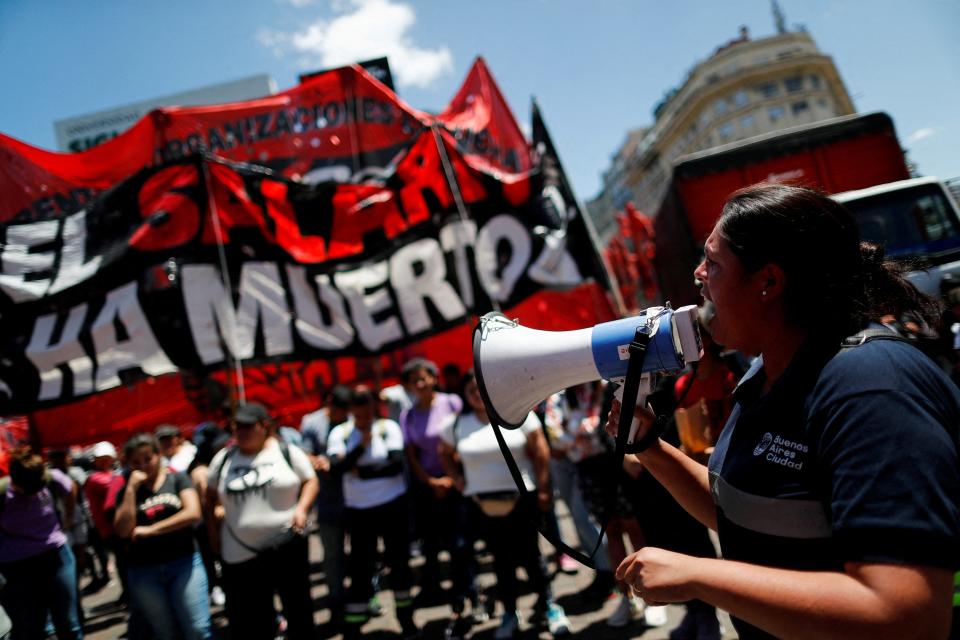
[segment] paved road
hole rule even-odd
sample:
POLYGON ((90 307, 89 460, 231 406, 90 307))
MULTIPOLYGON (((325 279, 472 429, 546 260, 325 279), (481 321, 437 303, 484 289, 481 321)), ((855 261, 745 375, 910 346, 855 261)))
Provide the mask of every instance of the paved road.
MULTIPOLYGON (((576 595, 591 582, 594 576, 593 571, 582 566, 574 575, 558 573, 553 582, 556 599, 565 607, 571 621, 575 638, 586 640, 627 639, 659 640, 666 639, 670 630, 680 623, 684 610, 681 606, 668 606, 668 624, 662 627, 648 628, 640 620, 623 629, 611 629, 604 624, 616 607, 616 599, 612 598, 601 604, 586 605, 576 595)), ((118 584, 114 581, 99 593, 84 597, 83 604, 89 614, 87 622, 87 639, 98 640, 120 638, 126 630, 126 614, 112 605, 119 592, 118 584)), ((315 618, 321 629, 320 638, 340 638, 327 632, 329 613, 324 607, 324 599, 327 593, 322 566, 322 551, 316 536, 311 536, 312 594, 317 607, 315 618)), ((364 628, 365 635, 373 640, 398 639, 400 627, 392 614, 393 604, 391 591, 382 591, 380 597, 384 612, 382 616, 372 619, 364 628)), ((419 610, 414 618, 424 631, 424 640, 443 639, 443 631, 450 614, 449 606, 438 606, 419 610)), ((498 609, 489 621, 474 627, 470 639, 492 640, 502 610, 498 609)), ((529 615, 535 596, 528 594, 520 598, 521 631, 524 638, 535 638, 523 616, 529 615)), ((221 609, 214 608, 214 621, 220 638, 226 640, 231 638, 221 609)), ((484 588, 495 583, 489 563, 481 561, 480 586, 484 588)), ((736 638, 728 618, 721 615, 725 639, 736 638)), ((569 518, 561 517, 562 530, 570 529, 569 518)), ((423 562, 415 557, 413 564, 415 572, 423 562)), ((549 634, 541 633, 540 638, 549 638, 549 634)), ((544 549, 550 547, 543 541, 544 549)))

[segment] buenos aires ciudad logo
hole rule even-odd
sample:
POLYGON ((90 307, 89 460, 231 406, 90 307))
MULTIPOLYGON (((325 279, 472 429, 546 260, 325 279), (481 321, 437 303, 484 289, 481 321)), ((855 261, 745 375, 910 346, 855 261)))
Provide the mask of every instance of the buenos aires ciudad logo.
POLYGON ((757 445, 753 451, 753 456, 760 456, 769 448, 773 441, 773 437, 771 433, 767 431, 763 436, 761 440, 757 445))

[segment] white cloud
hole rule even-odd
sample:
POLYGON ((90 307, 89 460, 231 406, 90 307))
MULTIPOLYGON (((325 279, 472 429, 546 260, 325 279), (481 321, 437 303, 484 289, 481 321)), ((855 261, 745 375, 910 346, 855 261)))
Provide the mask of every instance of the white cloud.
MULTIPOLYGON (((304 64, 325 67, 337 67, 365 59, 387 56, 397 84, 403 86, 427 87, 443 74, 453 70, 453 59, 450 50, 444 46, 432 49, 417 46, 408 33, 416 21, 416 15, 411 6, 395 0, 349 0, 344 13, 330 20, 318 20, 299 31, 287 32, 263 30, 257 34, 258 42, 280 56, 291 50, 304 56, 304 64)), ((289 0, 300 3, 305 0, 289 0)))
POLYGON ((315 0, 274 0, 280 4, 288 4, 296 8, 301 8, 313 4, 315 0))
POLYGON ((912 144, 931 137, 937 133, 937 129, 933 128, 922 128, 915 131, 908 136, 906 140, 906 144, 912 144))

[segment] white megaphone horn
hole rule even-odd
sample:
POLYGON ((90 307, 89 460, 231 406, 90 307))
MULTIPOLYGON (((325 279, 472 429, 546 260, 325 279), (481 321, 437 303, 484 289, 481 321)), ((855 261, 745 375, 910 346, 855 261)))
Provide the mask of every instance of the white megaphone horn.
MULTIPOLYGON (((650 337, 642 365, 645 379, 654 373, 682 370, 687 363, 700 360, 702 349, 697 322, 698 307, 691 305, 673 310, 667 307, 651 307, 638 316, 599 324, 591 328, 569 331, 544 331, 527 328, 499 313, 487 313, 474 329, 473 348, 476 379, 490 418, 505 428, 518 428, 535 406, 554 393, 582 383, 603 379, 619 382, 625 377, 630 356, 629 347, 639 327, 648 327, 650 337)), ((638 406, 645 404, 645 397, 650 391, 649 387, 640 390, 638 406)), ((632 443, 637 426, 635 420, 627 443, 632 443)))

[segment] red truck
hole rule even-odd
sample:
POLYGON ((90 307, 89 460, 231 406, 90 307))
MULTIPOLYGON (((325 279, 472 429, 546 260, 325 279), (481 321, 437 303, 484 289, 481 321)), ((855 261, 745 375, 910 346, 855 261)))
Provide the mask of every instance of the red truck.
POLYGON ((663 298, 677 306, 696 302, 699 296, 691 273, 701 258, 703 244, 712 229, 727 197, 735 190, 764 180, 818 188, 845 203, 858 217, 863 238, 883 244, 889 257, 919 259, 924 268, 910 274, 915 284, 933 294, 945 272, 960 272, 960 228, 957 207, 940 181, 934 178, 911 179, 891 118, 886 114, 877 112, 840 117, 804 126, 783 130, 681 157, 674 166, 672 183, 654 221, 656 252, 654 265, 663 298))

